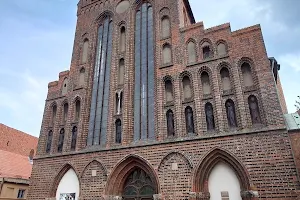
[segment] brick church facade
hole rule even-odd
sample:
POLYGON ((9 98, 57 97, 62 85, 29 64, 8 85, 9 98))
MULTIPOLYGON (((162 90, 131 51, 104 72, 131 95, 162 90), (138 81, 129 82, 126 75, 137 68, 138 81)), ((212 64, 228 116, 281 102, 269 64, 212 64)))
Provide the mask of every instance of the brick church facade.
POLYGON ((107 199, 160 199, 169 200, 173 199, 184 200, 189 199, 214 200, 299 199, 299 180, 290 138, 283 113, 287 112, 278 72, 280 67, 274 58, 268 58, 260 26, 258 25, 231 32, 230 23, 206 29, 201 21, 196 23, 188 0, 80 0, 78 4, 78 16, 70 70, 59 73, 59 80, 49 83, 37 155, 34 161, 30 190, 28 200, 55 199, 98 200, 107 199))

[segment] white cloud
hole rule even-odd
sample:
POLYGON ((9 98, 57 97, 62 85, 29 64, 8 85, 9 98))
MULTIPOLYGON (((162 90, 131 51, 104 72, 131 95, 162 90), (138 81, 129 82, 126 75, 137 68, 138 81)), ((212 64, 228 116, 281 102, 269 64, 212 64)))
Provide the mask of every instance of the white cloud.
POLYGON ((300 72, 300 52, 296 52, 298 53, 294 53, 286 54, 282 56, 280 56, 278 60, 281 64, 282 65, 293 68, 295 70, 298 72, 300 72))

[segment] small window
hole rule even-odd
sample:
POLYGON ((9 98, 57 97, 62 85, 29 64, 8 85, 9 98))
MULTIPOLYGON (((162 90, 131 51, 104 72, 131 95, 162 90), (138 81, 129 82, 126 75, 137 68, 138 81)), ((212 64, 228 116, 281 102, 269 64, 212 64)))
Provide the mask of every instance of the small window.
POLYGON ((209 46, 206 46, 202 48, 203 54, 203 59, 207 59, 211 57, 211 51, 209 46))
POLYGON ((25 190, 23 189, 19 189, 17 198, 20 199, 26 198, 25 197, 25 190))
POLYGON ((78 131, 77 126, 74 126, 72 130, 72 134, 71 147, 71 151, 74 151, 76 149, 77 137, 77 133, 78 131))
POLYGON ((77 100, 75 106, 76 107, 75 110, 75 121, 78 121, 80 117, 81 105, 81 104, 80 100, 77 100))
POLYGON ((254 85, 252 75, 251 68, 249 64, 247 63, 243 63, 243 65, 241 67, 242 72, 243 76, 243 80, 244 86, 245 87, 253 86, 254 85))
POLYGON ((83 46, 82 57, 82 64, 86 63, 87 61, 88 55, 89 41, 86 39, 84 42, 83 46))
POLYGON ((215 124, 214 115, 213 108, 212 104, 208 102, 208 103, 205 104, 205 112, 206 116, 207 130, 210 131, 215 130, 215 124))
POLYGON ((183 85, 183 92, 184 100, 190 100, 192 97, 192 88, 190 78, 187 76, 185 76, 182 81, 183 85))
POLYGON ((173 102, 173 86, 171 80, 166 80, 165 83, 165 94, 166 102, 173 102))
POLYGON ((120 144, 122 141, 122 126, 121 121, 119 118, 118 121, 117 119, 115 123, 116 131, 116 143, 120 144))
POLYGON ((225 104, 227 117, 229 127, 233 128, 238 126, 237 125, 236 115, 234 102, 230 99, 228 100, 227 100, 225 104))
POLYGON ((170 64, 172 62, 171 47, 169 44, 167 44, 163 46, 163 64, 170 64))
POLYGON ((225 44, 224 43, 220 43, 219 45, 218 43, 217 49, 219 57, 220 56, 228 55, 227 54, 227 49, 225 44))
POLYGON ((203 95, 207 95, 211 94, 211 89, 209 76, 207 72, 202 72, 201 76, 201 80, 203 92, 203 95))
POLYGON ((68 78, 65 78, 63 82, 62 89, 62 95, 63 95, 67 94, 68 90, 68 78))
POLYGON ((223 67, 220 72, 222 83, 222 87, 223 91, 226 91, 231 90, 231 84, 229 70, 225 67, 223 67))
POLYGON ((85 68, 81 68, 79 78, 79 85, 82 86, 85 84, 85 68))
POLYGON ((126 48, 126 30, 124 26, 121 28, 120 35, 120 52, 125 52, 126 48))
POLYGON ((260 124, 261 122, 260 112, 257 98, 253 95, 251 95, 250 97, 249 95, 248 101, 250 112, 251 117, 253 125, 254 124, 260 124))
POLYGON ((29 154, 29 160, 31 164, 33 164, 34 152, 35 154, 34 149, 31 149, 30 153, 29 154))
POLYGON ((58 145, 58 149, 57 149, 59 153, 61 153, 63 149, 64 137, 65 133, 65 129, 63 127, 60 131, 58 145))
POLYGON ((166 16, 162 18, 162 22, 161 26, 162 32, 162 38, 166 38, 170 37, 171 33, 171 26, 169 18, 166 16))
POLYGON ((167 133, 168 137, 172 137, 175 136, 175 132, 174 121, 174 115, 172 110, 168 110, 166 114, 167 122, 167 133))
POLYGON ((50 153, 52 142, 53 132, 51 129, 48 134, 46 148, 46 153, 50 153))
POLYGON ((64 110, 63 119, 63 123, 64 125, 67 121, 68 115, 68 103, 65 103, 64 106, 64 110))
POLYGON ((187 46, 188 52, 188 63, 192 63, 196 62, 196 46, 194 42, 190 41, 188 44, 188 48, 187 46))
POLYGON ((194 125, 193 112, 192 108, 188 106, 187 108, 186 106, 185 112, 186 128, 187 133, 189 134, 193 134, 194 132, 194 125))
POLYGON ((124 83, 124 77, 125 63, 123 58, 121 59, 120 59, 119 63, 118 78, 118 83, 119 85, 123 85, 124 83))

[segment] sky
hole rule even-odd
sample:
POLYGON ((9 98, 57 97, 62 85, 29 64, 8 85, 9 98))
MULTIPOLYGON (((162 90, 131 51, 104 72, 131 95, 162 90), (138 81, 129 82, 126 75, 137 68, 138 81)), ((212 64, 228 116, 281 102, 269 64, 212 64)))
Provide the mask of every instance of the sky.
MULTIPOLYGON (((59 72, 69 69, 73 45, 76 23, 77 0, 0 0, 0 118, 0 122, 14 128, 35 136, 39 136, 46 96, 48 83, 58 79, 59 72)), ((230 22, 232 31, 256 24, 261 24, 267 50, 269 58, 274 56, 281 65, 280 76, 289 112, 295 112, 295 101, 300 92, 300 20, 300 0, 209 0, 190 0, 191 5, 196 21, 203 21, 206 29, 224 23, 230 22)))

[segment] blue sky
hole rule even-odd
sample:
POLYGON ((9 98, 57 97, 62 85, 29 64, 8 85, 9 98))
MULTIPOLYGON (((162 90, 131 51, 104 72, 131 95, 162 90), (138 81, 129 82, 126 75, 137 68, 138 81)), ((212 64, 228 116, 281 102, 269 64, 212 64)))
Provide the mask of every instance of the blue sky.
MULTIPOLYGON (((48 82, 58 79, 58 72, 69 69, 76 24, 77 0, 0 0, 0 7, 0 79, 0 122, 38 137, 39 134, 47 90, 48 82)), ((300 95, 300 19, 300 1, 294 0, 213 0, 190 0, 196 21, 203 21, 206 28, 229 22, 233 30, 260 23, 262 27, 268 55, 277 58, 281 66, 280 74, 288 107, 290 113, 295 111, 294 104, 297 95, 300 95)))

